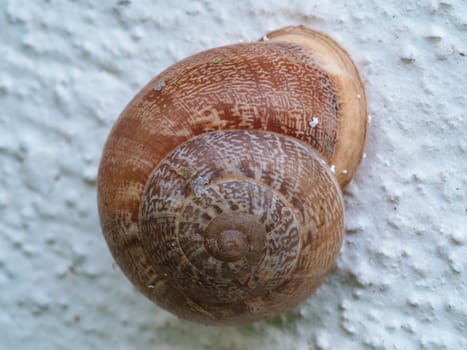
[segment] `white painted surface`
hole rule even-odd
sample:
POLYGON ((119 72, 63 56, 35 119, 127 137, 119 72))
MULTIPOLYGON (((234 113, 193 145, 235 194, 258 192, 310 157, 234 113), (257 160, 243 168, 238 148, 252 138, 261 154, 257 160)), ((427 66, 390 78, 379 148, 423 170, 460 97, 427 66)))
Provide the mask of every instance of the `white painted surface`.
POLYGON ((58 1, 0 0, 0 349, 455 349, 467 349, 467 241, 466 232, 467 124, 467 4, 465 0, 315 1, 218 1, 58 1), (347 230, 344 246, 334 272, 314 296, 297 309, 273 320, 240 327, 212 328, 181 321, 149 303, 133 289, 113 263, 100 231, 95 198, 97 169, 101 148, 114 120, 135 93, 157 73, 178 60, 196 52, 216 46, 259 39, 268 31, 290 24, 303 24, 331 35, 351 53, 366 83, 371 118, 365 159, 345 194, 347 230))

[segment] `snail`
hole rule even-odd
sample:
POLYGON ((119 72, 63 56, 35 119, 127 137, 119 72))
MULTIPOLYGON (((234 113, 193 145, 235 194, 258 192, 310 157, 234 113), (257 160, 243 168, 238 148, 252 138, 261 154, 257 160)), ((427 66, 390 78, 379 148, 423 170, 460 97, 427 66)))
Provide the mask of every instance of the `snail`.
POLYGON ((344 213, 342 189, 351 179, 361 159, 365 141, 367 118, 364 86, 355 66, 347 52, 328 36, 301 26, 274 30, 258 42, 237 44, 208 50, 180 61, 155 77, 129 103, 114 125, 104 147, 98 174, 98 207, 102 229, 109 248, 119 267, 140 292, 161 307, 184 319, 214 325, 240 324, 269 318, 298 305, 314 292, 331 270, 341 247, 344 229, 344 213))

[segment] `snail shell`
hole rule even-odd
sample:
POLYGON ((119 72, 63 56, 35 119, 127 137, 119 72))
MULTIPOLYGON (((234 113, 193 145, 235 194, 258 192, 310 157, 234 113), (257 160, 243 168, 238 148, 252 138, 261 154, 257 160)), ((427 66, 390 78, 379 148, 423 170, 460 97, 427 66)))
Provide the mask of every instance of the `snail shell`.
POLYGON ((115 124, 105 145, 99 171, 98 198, 102 229, 113 256, 124 273, 141 292, 157 304, 183 318, 210 324, 234 324, 269 318, 302 302, 318 287, 333 266, 342 242, 344 213, 341 189, 352 177, 362 155, 366 130, 366 105, 363 84, 348 54, 326 35, 302 27, 289 27, 267 34, 267 40, 212 49, 192 56, 172 66, 151 81, 128 105, 115 124))

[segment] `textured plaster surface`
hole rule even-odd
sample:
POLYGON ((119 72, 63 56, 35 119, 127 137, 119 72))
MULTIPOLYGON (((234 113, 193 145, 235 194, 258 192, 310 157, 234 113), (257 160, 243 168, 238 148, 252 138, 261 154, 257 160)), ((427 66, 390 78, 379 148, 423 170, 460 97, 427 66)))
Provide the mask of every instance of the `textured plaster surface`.
POLYGON ((467 195, 467 4, 464 0, 318 1, 148 1, 42 1, 0 0, 0 349, 373 349, 467 349, 467 195), (102 146, 116 117, 137 91, 157 73, 190 54, 216 46, 256 40, 268 31, 290 24, 302 24, 331 35, 349 51, 360 70, 367 89, 369 113, 371 117, 365 157, 354 179, 345 192, 346 216, 346 238, 335 269, 316 294, 299 307, 273 320, 238 327, 212 328, 180 320, 148 302, 127 281, 115 265, 101 234, 96 207, 96 174, 102 146))

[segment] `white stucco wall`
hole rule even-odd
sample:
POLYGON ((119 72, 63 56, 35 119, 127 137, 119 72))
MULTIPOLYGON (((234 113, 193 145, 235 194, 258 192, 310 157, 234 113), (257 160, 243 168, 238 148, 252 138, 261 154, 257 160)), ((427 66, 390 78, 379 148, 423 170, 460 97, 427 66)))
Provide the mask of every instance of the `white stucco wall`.
POLYGON ((467 201, 466 197, 467 179, 467 4, 465 0, 297 1, 218 1, 130 1, 0 0, 0 350, 25 349, 444 349, 467 349, 467 201), (96 174, 102 146, 114 120, 136 92, 157 73, 190 54, 216 46, 258 39, 271 30, 290 24, 302 24, 331 35, 351 53, 366 83, 370 121, 365 160, 345 193, 346 215, 346 239, 335 270, 316 294, 298 308, 273 320, 240 327, 213 328, 182 321, 158 308, 137 293, 114 264, 100 231, 96 205, 96 174))

